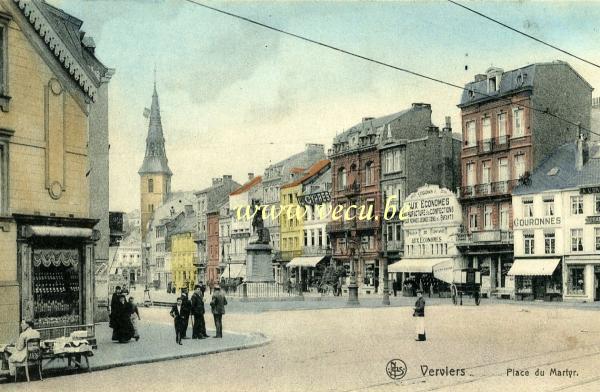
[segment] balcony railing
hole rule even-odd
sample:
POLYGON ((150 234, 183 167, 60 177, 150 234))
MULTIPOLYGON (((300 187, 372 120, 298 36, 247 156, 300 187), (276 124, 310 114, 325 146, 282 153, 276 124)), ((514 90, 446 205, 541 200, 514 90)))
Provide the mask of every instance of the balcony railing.
POLYGON ((510 140, 509 136, 501 136, 501 137, 482 140, 477 143, 477 149, 478 153, 487 153, 501 151, 505 150, 510 148, 510 140))
POLYGON ((303 256, 323 256, 330 255, 331 253, 331 249, 324 246, 304 246, 302 252, 303 256))
POLYGON ((487 244, 492 243, 513 244, 513 232, 504 230, 484 230, 482 231, 474 231, 470 233, 464 232, 458 233, 457 238, 457 244, 462 245, 487 244))
POLYGON ((389 241, 390 240, 386 241, 387 250, 390 251, 399 251, 403 250, 404 243, 403 240, 395 240, 389 241))
POLYGON ((489 183, 466 186, 460 188, 460 194, 461 198, 472 198, 477 197, 496 196, 510 194, 514 187, 518 185, 518 180, 510 180, 506 181, 501 181, 489 183))

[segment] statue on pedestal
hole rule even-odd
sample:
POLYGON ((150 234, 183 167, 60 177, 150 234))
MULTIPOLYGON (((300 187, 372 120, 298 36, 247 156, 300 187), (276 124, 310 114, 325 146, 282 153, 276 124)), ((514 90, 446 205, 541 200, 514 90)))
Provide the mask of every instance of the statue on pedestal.
POLYGON ((262 215, 262 209, 260 203, 257 199, 252 199, 251 210, 253 215, 252 226, 254 232, 256 237, 253 241, 250 241, 250 244, 270 244, 270 234, 268 229, 264 227, 264 223, 262 215))

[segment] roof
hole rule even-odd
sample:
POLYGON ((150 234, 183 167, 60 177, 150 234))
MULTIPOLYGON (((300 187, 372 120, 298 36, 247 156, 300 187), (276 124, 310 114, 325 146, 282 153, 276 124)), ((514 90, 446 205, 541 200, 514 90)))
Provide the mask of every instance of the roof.
POLYGON ((191 214, 187 215, 184 215, 182 219, 178 223, 174 229, 169 234, 174 235, 186 233, 192 233, 196 232, 197 226, 197 220, 195 214, 191 214))
POLYGON ((300 152, 274 164, 269 165, 265 170, 265 175, 263 178, 263 182, 269 182, 282 179, 285 180, 289 180, 289 175, 294 168, 308 167, 318 160, 325 159, 326 157, 323 145, 309 145, 304 151, 300 152))
POLYGON ((153 173, 164 174, 171 176, 172 172, 168 165, 168 160, 166 155, 165 142, 162 126, 160 110, 158 96, 155 82, 152 98, 152 102, 150 112, 150 117, 146 142, 146 150, 144 160, 142 165, 138 172, 140 175, 153 173))
POLYGON ((500 82, 497 91, 491 92, 487 92, 488 82, 487 78, 480 81, 473 81, 466 84, 461 96, 459 107, 471 105, 483 101, 492 99, 521 91, 533 89, 538 68, 544 66, 566 66, 573 72, 586 84, 590 87, 592 86, 567 63, 562 61, 555 61, 553 62, 543 62, 531 64, 523 67, 501 73, 500 82))
POLYGON ((174 218, 179 213, 185 209, 185 205, 195 205, 196 199, 193 191, 180 191, 178 192, 174 192, 169 195, 166 201, 155 210, 150 224, 153 226, 162 225, 161 220, 168 218, 174 218), (175 214, 171 215, 171 207, 174 207, 175 214))
POLYGON ((103 65, 95 56, 92 41, 89 37, 84 37, 85 33, 81 29, 83 22, 76 18, 42 0, 13 0, 18 6, 28 21, 38 34, 49 49, 63 66, 68 74, 91 99, 95 101, 97 89, 104 80, 111 77, 114 71, 103 65))
POLYGON ((548 157, 531 173, 529 185, 519 185, 513 191, 513 195, 521 195, 534 194, 552 190, 570 189, 590 185, 600 185, 600 144, 588 144, 589 152, 589 159, 584 164, 581 170, 578 171, 576 167, 576 143, 572 142, 563 145, 556 149, 553 154, 548 157))
POLYGON ((237 189, 231 193, 230 194, 231 196, 236 195, 238 195, 246 192, 262 182, 262 176, 258 176, 256 177, 255 177, 251 180, 247 182, 237 189))
POLYGON ((292 182, 282 186, 281 189, 293 187, 302 184, 318 174, 323 170, 329 167, 332 161, 325 159, 317 162, 308 169, 306 175, 292 182))

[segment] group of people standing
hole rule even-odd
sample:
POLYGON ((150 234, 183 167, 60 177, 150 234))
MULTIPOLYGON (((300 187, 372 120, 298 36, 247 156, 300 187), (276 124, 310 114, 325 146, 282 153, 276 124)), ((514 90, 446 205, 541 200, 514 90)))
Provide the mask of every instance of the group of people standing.
MULTIPOLYGON (((209 337, 206 331, 206 325, 204 317, 205 310, 204 305, 204 298, 205 286, 197 285, 190 301, 185 291, 177 300, 177 303, 171 308, 170 315, 173 317, 176 336, 176 343, 182 345, 181 339, 186 339, 187 330, 189 325, 190 316, 193 317, 192 321, 193 325, 192 330, 192 339, 203 339, 209 337)), ((215 338, 222 338, 222 317, 225 312, 225 306, 227 303, 225 296, 221 293, 220 286, 216 285, 213 289, 213 295, 210 304, 214 319, 216 330, 215 338)))
POLYGON ((139 311, 133 297, 129 297, 129 301, 122 292, 120 286, 116 286, 111 300, 110 311, 109 326, 113 329, 112 340, 121 343, 125 343, 133 338, 137 341, 140 337, 137 322, 140 318, 139 311))

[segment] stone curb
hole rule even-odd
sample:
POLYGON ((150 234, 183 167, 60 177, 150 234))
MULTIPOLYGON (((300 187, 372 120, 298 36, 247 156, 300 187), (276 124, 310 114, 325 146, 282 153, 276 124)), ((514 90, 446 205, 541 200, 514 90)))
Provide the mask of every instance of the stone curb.
POLYGON ((272 339, 261 333, 257 332, 249 334, 237 333, 236 334, 256 337, 264 339, 263 341, 218 349, 213 349, 205 351, 193 353, 188 353, 176 355, 169 355, 161 357, 140 359, 124 362, 95 366, 91 363, 91 371, 98 371, 107 370, 115 368, 129 366, 159 362, 195 357, 232 351, 236 351, 261 347, 271 343, 272 339))

